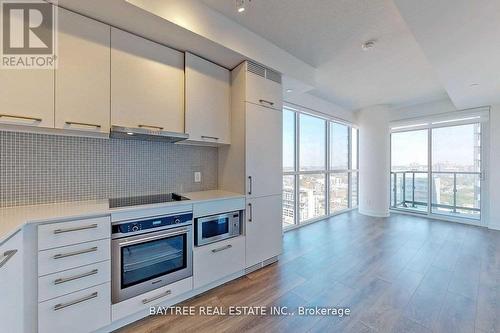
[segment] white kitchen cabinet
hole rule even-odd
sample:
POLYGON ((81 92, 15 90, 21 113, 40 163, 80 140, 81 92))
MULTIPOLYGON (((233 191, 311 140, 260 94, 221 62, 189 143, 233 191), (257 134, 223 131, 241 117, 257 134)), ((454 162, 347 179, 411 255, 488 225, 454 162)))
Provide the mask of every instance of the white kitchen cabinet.
POLYGON ((110 127, 110 26, 58 7, 58 67, 56 71, 55 90, 55 127, 63 129, 83 130, 107 133, 110 127))
POLYGON ((251 62, 247 62, 246 70, 245 101, 256 104, 279 110, 281 110, 283 105, 281 77, 281 74, 258 64, 251 62))
POLYGON ((184 132, 184 57, 182 53, 159 44, 115 28, 111 28, 111 124, 118 126, 177 132, 184 132))
POLYGON ((246 155, 245 159, 246 163, 247 187, 246 186, 247 197, 255 197, 271 195, 277 195, 282 193, 282 111, 272 109, 249 103, 246 103, 246 155))
POLYGON ((193 268, 194 289, 196 289, 217 281, 237 272, 245 269, 245 236, 241 236, 232 238, 195 248, 193 252, 193 268))
POLYGON ((54 128, 54 70, 50 69, 0 69, 0 124, 29 126, 50 128, 54 128))
POLYGON ((282 254, 282 228, 281 224, 282 216, 282 195, 269 196, 250 199, 247 200, 246 223, 246 267, 250 267, 282 254))
POLYGON ((24 294, 23 289, 24 285, 23 262, 23 234, 20 230, 19 232, 0 246, 0 304, 1 322, 0 324, 2 332, 17 333, 24 333, 24 294))
POLYGON ((92 332, 111 323, 111 287, 110 283, 106 283, 43 302, 39 303, 38 308, 38 333, 61 333, 65 332, 78 333, 85 333, 92 332))
POLYGON ((189 141, 196 141, 205 143, 220 144, 229 144, 230 142, 230 71, 224 68, 190 53, 185 53, 185 81, 186 106, 185 129, 190 136, 189 141))

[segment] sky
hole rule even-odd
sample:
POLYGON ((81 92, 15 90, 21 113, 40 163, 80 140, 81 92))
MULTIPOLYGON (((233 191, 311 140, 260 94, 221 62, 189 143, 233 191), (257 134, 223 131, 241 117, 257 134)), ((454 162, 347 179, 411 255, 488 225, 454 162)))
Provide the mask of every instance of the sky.
MULTIPOLYGON (((438 128, 432 129, 432 160, 433 164, 448 163, 464 166, 474 166, 474 124, 469 125, 464 125, 438 128)), ((392 134, 391 142, 392 146, 391 155, 393 166, 401 166, 413 164, 427 165, 428 135, 426 129, 392 134)))

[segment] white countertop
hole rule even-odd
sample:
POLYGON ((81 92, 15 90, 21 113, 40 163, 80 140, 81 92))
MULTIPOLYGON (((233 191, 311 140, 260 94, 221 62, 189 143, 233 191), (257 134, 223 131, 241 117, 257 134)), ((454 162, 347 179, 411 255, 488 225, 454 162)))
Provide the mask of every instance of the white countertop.
POLYGON ((222 200, 236 198, 245 198, 245 195, 219 190, 204 191, 185 193, 180 194, 190 199, 190 201, 172 202, 148 205, 132 206, 127 207, 110 209, 108 203, 107 199, 102 200, 82 201, 49 204, 0 208, 0 245, 19 230, 26 224, 33 223, 40 223, 65 219, 76 219, 87 218, 92 216, 107 215, 118 212, 137 210, 147 208, 152 208, 167 207, 179 205, 191 205, 200 202, 222 200))

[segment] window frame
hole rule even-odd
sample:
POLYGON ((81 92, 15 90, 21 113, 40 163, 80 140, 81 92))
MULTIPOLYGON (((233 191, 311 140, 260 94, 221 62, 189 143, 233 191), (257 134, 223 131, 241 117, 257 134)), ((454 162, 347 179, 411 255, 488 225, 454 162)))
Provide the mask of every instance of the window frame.
POLYGON ((355 209, 359 203, 359 128, 353 124, 339 119, 301 110, 284 105, 282 109, 290 112, 294 112, 294 138, 295 148, 294 171, 283 171, 283 176, 294 176, 294 225, 285 227, 283 223, 284 231, 289 230, 333 216, 355 209), (324 169, 301 171, 300 168, 300 115, 315 117, 324 120, 325 142, 325 162, 324 169), (299 210, 300 200, 300 175, 323 175, 325 178, 325 214, 320 216, 300 221, 300 214, 299 210), (347 148, 348 156, 348 169, 330 170, 330 149, 331 123, 337 123, 348 127, 348 144, 347 148), (337 173, 347 173, 348 177, 348 190, 347 192, 348 208, 333 212, 330 206, 330 176, 337 173), (356 205, 353 207, 353 199, 352 176, 353 172, 357 174, 356 191, 356 205), (352 169, 352 158, 353 150, 357 156, 357 169, 352 169), (356 148, 352 150, 352 136, 354 130, 357 135, 356 148))

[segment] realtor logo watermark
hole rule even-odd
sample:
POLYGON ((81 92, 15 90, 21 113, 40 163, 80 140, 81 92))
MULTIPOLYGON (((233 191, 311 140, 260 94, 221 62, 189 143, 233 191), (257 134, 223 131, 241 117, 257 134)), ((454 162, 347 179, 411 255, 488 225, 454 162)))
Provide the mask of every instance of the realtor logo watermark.
POLYGON ((57 14, 56 7, 50 3, 39 0, 1 0, 1 63, 0 67, 3 69, 54 69, 56 66, 57 32, 57 14))

